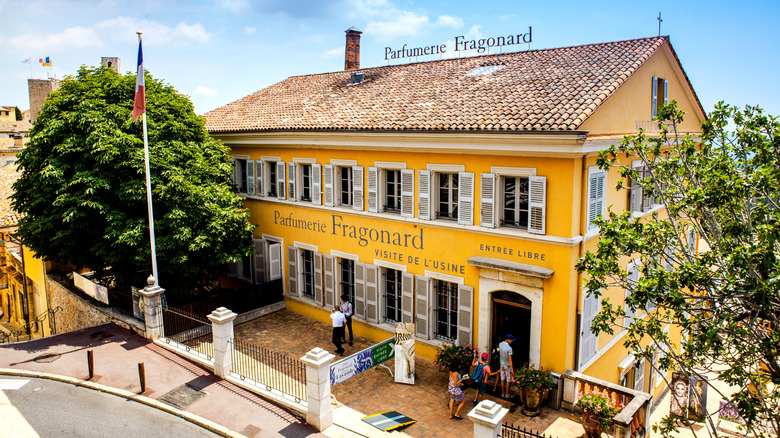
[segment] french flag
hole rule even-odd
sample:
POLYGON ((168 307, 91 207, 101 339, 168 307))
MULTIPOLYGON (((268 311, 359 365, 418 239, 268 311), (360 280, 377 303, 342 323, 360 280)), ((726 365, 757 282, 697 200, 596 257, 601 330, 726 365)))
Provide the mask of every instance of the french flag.
POLYGON ((141 37, 139 32, 139 43, 137 69, 137 77, 133 110, 132 116, 133 120, 137 120, 146 111, 145 92, 144 70, 143 65, 143 59, 141 37))

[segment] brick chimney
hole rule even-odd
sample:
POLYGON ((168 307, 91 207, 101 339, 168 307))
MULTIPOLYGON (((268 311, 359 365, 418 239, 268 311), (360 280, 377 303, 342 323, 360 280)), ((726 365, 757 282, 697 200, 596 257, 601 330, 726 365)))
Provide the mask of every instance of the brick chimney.
POLYGON ((15 128, 13 136, 14 142, 13 148, 22 148, 24 145, 24 138, 23 134, 18 131, 19 130, 15 128))
POLYGON ((353 70, 360 69, 360 35, 363 33, 355 27, 352 27, 346 31, 345 67, 345 70, 353 70))

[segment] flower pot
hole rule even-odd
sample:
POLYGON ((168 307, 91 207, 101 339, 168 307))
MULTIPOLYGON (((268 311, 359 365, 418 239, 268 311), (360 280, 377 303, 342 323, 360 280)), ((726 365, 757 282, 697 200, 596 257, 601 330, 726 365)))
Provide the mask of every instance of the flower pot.
POLYGON ((541 412, 541 407, 545 399, 548 389, 538 390, 527 388, 522 388, 522 398, 524 406, 522 412, 524 415, 532 417, 538 416, 541 412))
POLYGON ((585 431, 586 438, 600 438, 604 430, 602 426, 603 422, 603 418, 597 414, 587 411, 583 411, 581 418, 581 423, 585 431))

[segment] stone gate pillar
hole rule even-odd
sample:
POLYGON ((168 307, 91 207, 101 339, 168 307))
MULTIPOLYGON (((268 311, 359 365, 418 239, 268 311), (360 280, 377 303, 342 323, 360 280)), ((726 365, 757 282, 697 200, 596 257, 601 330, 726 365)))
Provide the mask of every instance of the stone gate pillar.
POLYGON ((234 333, 234 328, 233 321, 238 315, 224 307, 220 307, 207 316, 212 323, 214 374, 224 379, 228 376, 232 368, 232 355, 230 341, 233 337, 234 333))
POLYGON ((467 414, 474 424, 474 431, 473 436, 476 438, 491 438, 500 437, 503 419, 508 414, 509 410, 501 405, 489 400, 483 400, 467 414))
POLYGON ((140 291, 143 300, 144 308, 144 314, 146 338, 153 341, 158 338, 164 336, 163 327, 161 305, 161 297, 165 290, 155 284, 155 278, 150 275, 147 280, 148 285, 140 291))
POLYGON ((300 359, 305 363, 307 380, 306 384, 307 394, 308 409, 306 417, 307 423, 322 431, 333 425, 333 415, 330 398, 331 393, 330 378, 330 364, 335 356, 327 351, 320 348, 314 348, 300 359))

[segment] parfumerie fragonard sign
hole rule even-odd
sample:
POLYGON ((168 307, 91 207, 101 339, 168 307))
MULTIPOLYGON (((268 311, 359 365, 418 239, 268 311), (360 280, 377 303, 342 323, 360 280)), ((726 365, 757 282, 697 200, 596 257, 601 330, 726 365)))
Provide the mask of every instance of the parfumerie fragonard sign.
MULTIPOLYGON (((475 39, 468 39, 464 36, 458 36, 454 37, 454 52, 472 50, 476 50, 478 54, 484 53, 487 49, 495 47, 500 47, 531 43, 532 41, 532 28, 529 26, 527 33, 511 34, 510 35, 475 39)), ((390 47, 385 47, 385 60, 390 60, 431 55, 442 55, 447 52, 448 48, 445 44, 408 48, 406 43, 399 49, 395 50, 390 47)))

